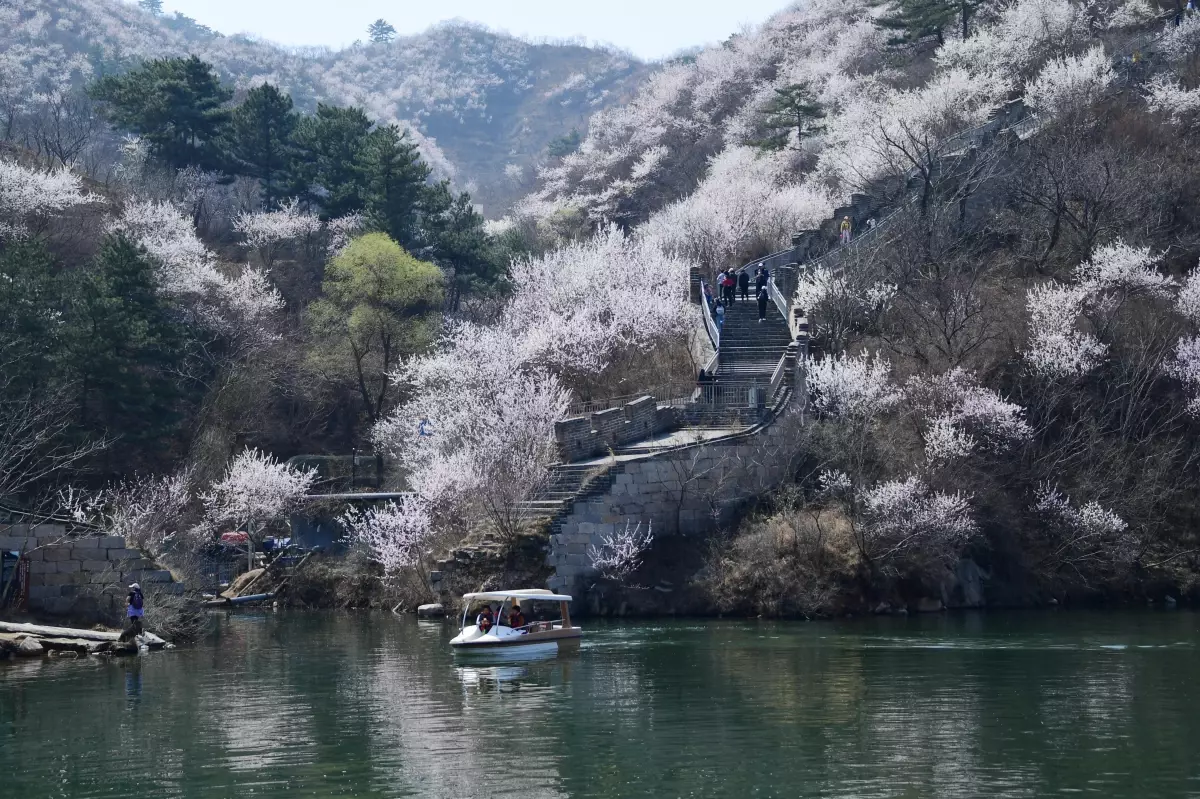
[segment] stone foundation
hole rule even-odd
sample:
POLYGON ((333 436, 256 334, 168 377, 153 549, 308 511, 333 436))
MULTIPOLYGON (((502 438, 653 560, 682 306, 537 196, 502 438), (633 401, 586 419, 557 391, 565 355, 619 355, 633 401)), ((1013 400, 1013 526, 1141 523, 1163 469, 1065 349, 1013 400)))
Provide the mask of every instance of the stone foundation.
POLYGON ((126 587, 133 582, 158 585, 170 593, 183 594, 184 585, 175 581, 170 571, 161 568, 137 549, 128 548, 123 536, 75 535, 69 533, 64 525, 0 525, 0 550, 26 553, 30 563, 28 603, 29 610, 53 615, 78 612, 83 604, 98 607, 101 596, 111 595, 118 604, 124 604, 126 587))

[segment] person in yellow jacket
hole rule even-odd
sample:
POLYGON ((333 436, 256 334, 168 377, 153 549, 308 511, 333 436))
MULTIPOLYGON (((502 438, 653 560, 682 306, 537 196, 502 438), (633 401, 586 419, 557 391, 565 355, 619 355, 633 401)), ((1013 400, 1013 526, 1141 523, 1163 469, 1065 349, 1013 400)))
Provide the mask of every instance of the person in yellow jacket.
POLYGON ((852 228, 850 218, 845 215, 840 225, 840 240, 841 244, 848 244, 851 239, 851 234, 852 228))

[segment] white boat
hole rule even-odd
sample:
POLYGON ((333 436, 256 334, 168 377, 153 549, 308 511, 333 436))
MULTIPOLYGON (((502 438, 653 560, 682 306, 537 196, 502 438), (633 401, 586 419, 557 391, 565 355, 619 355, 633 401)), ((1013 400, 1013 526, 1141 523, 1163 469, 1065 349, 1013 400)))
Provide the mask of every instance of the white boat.
POLYGON ((577 646, 582 634, 581 628, 572 625, 568 606, 573 597, 536 589, 471 593, 463 596, 464 610, 460 633, 449 642, 457 654, 485 654, 523 657, 540 657, 551 656, 564 647, 577 646), (515 628, 502 623, 515 605, 558 602, 558 618, 550 620, 534 620, 515 628), (496 624, 480 624, 476 615, 486 603, 490 608, 492 601, 501 603, 495 613, 496 624))

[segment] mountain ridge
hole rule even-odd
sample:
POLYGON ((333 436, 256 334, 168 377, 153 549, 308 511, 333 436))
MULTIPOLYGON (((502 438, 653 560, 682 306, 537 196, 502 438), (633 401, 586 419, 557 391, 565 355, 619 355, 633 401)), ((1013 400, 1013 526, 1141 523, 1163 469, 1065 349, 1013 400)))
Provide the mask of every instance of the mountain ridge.
POLYGON ((585 125, 594 111, 619 104, 653 68, 626 53, 571 44, 537 43, 461 21, 443 22, 418 35, 400 37, 389 43, 355 44, 343 49, 291 48, 243 34, 223 35, 181 15, 155 15, 137 6, 112 0, 10 0, 0 3, 0 58, 27 66, 35 84, 38 78, 27 58, 36 54, 41 75, 57 69, 73 73, 75 81, 130 68, 145 59, 192 54, 212 63, 220 75, 242 92, 268 81, 290 93, 301 110, 312 111, 319 102, 362 105, 379 122, 398 122, 412 129, 425 157, 437 172, 470 191, 488 215, 496 215, 529 186, 535 167, 551 141, 585 125))

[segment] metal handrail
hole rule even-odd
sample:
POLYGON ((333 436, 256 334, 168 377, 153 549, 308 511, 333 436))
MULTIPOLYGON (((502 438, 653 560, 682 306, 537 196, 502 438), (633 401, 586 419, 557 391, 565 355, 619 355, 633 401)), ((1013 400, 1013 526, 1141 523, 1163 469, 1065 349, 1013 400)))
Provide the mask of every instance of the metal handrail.
POLYGON ((787 359, 786 352, 781 358, 774 371, 771 378, 767 398, 768 403, 774 400, 774 398, 784 378, 787 359))
POLYGON ((704 292, 705 288, 708 284, 701 278, 701 302, 706 330, 715 349, 719 352, 720 340, 720 330, 712 316, 712 312, 704 292))

